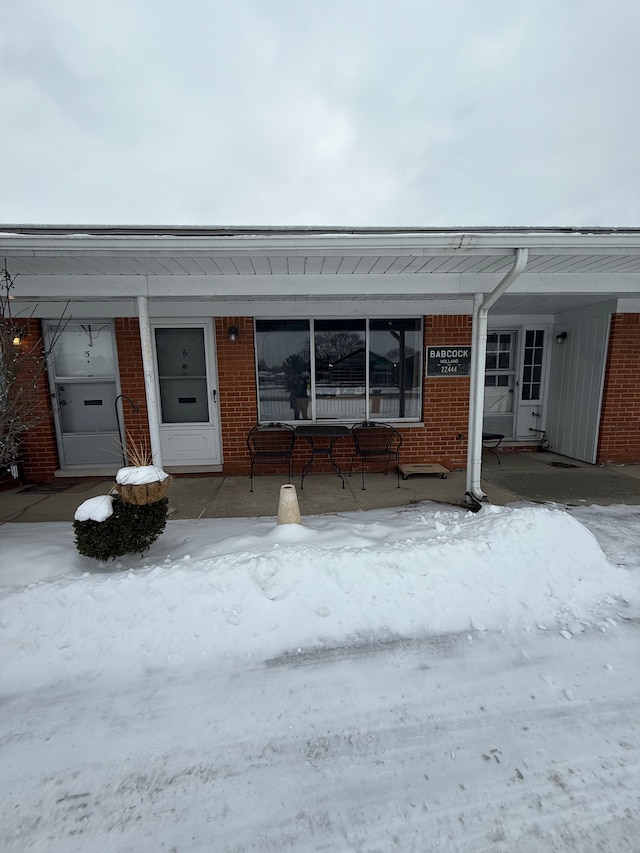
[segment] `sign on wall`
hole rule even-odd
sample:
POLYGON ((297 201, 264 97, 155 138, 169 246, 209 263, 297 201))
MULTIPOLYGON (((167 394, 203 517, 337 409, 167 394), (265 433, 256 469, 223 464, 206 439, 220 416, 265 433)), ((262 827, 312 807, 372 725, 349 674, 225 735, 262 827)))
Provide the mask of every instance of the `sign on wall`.
POLYGON ((471 346, 457 345, 450 346, 438 345, 427 347, 427 376, 465 376, 470 375, 471 355, 471 346))

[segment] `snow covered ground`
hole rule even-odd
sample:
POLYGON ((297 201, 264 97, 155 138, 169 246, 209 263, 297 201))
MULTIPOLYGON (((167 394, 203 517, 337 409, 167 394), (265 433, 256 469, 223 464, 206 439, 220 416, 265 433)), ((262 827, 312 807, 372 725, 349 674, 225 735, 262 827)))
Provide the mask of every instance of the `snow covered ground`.
POLYGON ((427 503, 407 508, 304 518, 304 524, 277 526, 274 518, 173 521, 145 557, 127 557, 106 566, 77 554, 69 524, 10 524, 0 527, 1 735, 0 849, 10 851, 333 851, 523 851, 638 851, 640 834, 640 513, 637 507, 487 507, 477 514, 427 503))

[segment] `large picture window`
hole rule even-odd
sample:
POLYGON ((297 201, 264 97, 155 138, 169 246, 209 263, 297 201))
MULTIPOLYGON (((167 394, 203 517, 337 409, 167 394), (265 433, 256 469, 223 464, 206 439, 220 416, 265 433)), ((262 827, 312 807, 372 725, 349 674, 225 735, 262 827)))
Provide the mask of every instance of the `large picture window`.
POLYGON ((374 320, 357 319, 321 320, 256 320, 256 343, 260 421, 342 421, 420 419, 421 412, 422 320, 413 318, 374 320))

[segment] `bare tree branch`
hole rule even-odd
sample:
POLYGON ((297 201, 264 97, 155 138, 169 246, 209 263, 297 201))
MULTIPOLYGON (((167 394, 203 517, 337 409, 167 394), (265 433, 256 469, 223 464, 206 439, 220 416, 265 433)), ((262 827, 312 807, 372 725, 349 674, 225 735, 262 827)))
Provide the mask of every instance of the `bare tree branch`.
POLYGON ((7 468, 20 458, 20 445, 25 433, 49 416, 48 401, 41 391, 41 384, 46 371, 46 360, 70 318, 65 318, 68 302, 46 345, 39 331, 34 334, 32 316, 25 318, 14 315, 13 304, 16 276, 9 274, 6 262, 0 273, 0 469, 7 468))

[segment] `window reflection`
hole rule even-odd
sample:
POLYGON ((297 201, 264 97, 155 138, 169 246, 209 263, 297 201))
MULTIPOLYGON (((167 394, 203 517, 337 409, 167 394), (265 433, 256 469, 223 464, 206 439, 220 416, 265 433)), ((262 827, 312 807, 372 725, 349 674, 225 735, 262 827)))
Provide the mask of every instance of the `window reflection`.
POLYGON ((370 320, 369 378, 370 382, 370 409, 372 420, 376 417, 389 418, 420 418, 421 346, 421 324, 419 320, 407 319, 398 320, 370 320))
POLYGON ((260 420, 267 421, 305 420, 311 418, 310 403, 310 333, 308 321, 289 320, 291 321, 256 321, 256 344, 258 363, 258 379, 260 420))
POLYGON ((206 423, 209 419, 204 330, 200 328, 156 328, 155 333, 162 423, 206 423))
POLYGON ((57 377, 83 377, 90 376, 103 377, 115 375, 115 366, 111 326, 106 323, 95 323, 91 324, 69 323, 57 334, 53 355, 57 377))
POLYGON ((261 421, 354 421, 382 419, 419 419, 421 411, 422 322, 420 318, 383 320, 346 319, 330 320, 256 320, 256 346, 258 366, 258 391, 261 421))
POLYGON ((346 321, 315 321, 315 372, 316 416, 318 420, 364 420, 366 413, 366 347, 365 324, 364 320, 346 321))

